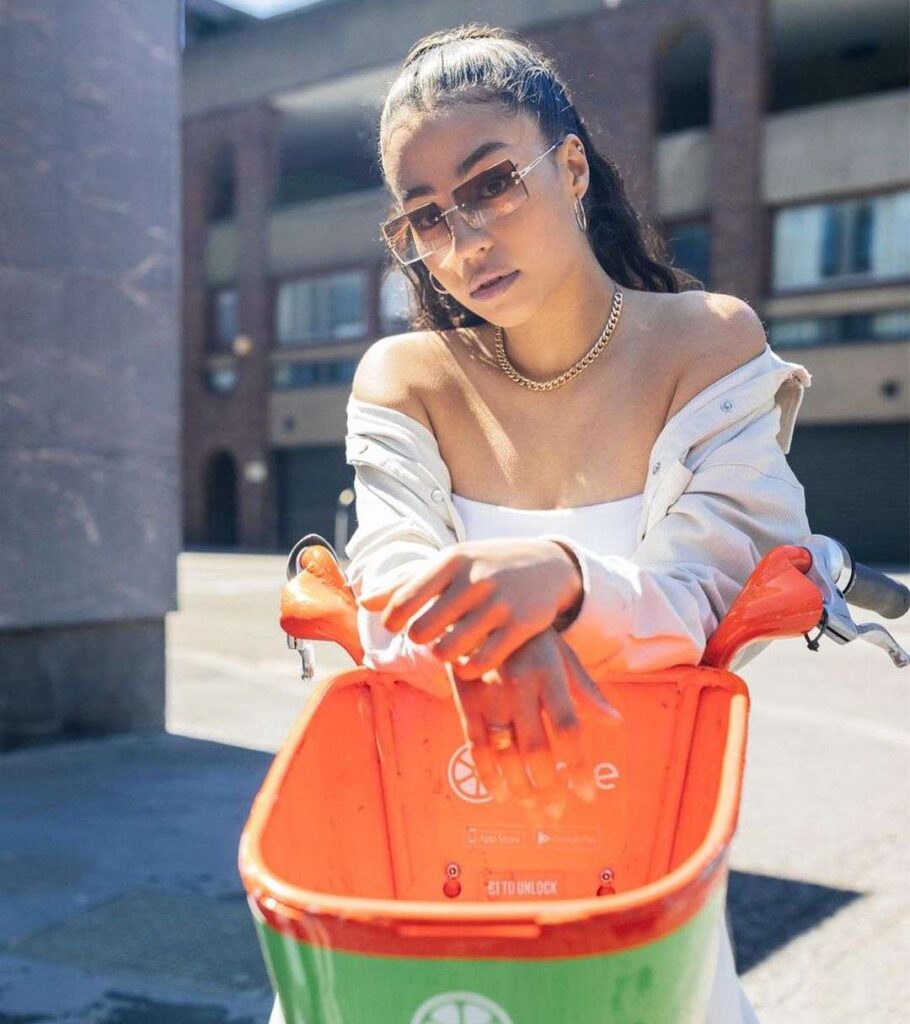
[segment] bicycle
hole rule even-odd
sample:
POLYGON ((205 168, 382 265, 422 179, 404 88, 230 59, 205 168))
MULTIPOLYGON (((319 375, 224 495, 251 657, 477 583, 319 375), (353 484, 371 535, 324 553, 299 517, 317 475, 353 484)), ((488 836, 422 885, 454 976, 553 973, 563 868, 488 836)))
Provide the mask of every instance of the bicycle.
POLYGON ((358 667, 328 676, 319 684, 263 781, 240 840, 239 866, 267 969, 288 1024, 511 1024, 580 1020, 592 1024, 701 1024, 710 992, 728 879, 728 850, 736 828, 745 758, 749 704, 748 686, 729 667, 739 650, 756 641, 803 635, 814 652, 824 636, 841 645, 860 639, 883 648, 897 667, 910 665, 910 657, 882 624, 854 622, 847 603, 896 619, 910 609, 910 590, 898 581, 855 561, 841 542, 819 534, 766 552, 709 641, 700 664, 598 679, 598 686, 623 715, 623 728, 602 722, 588 706, 577 709, 598 795, 593 805, 571 799, 558 825, 532 825, 517 803, 495 804, 476 775, 454 703, 363 665, 354 597, 330 542, 313 532, 300 539, 289 554, 279 619, 289 647, 299 652, 303 679, 316 676, 314 640, 334 641, 345 649, 358 667))

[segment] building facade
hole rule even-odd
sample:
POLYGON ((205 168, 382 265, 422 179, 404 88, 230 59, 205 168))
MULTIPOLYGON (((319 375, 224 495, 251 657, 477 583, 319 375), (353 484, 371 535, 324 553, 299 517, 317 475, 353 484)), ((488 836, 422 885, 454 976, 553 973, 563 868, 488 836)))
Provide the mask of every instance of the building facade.
MULTIPOLYGON (((910 92, 908 11, 900 0, 562 0, 558 19, 546 0, 490 0, 482 20, 519 31, 552 55, 600 149, 617 162, 632 203, 666 240, 675 262, 701 278, 707 290, 737 295, 759 312, 775 351, 805 364, 813 375, 788 459, 806 489, 812 529, 839 537, 863 560, 896 565, 910 561, 910 92)), ((346 515, 338 500, 354 477, 344 458, 345 405, 357 360, 376 339, 408 329, 406 282, 387 257, 378 229, 390 205, 376 159, 376 131, 383 94, 412 43, 427 32, 477 19, 474 4, 449 0, 333 0, 264 21, 226 18, 215 3, 186 3, 195 20, 184 51, 183 183, 184 187, 184 523, 186 544, 284 552, 302 533, 316 531, 333 540, 346 515)))

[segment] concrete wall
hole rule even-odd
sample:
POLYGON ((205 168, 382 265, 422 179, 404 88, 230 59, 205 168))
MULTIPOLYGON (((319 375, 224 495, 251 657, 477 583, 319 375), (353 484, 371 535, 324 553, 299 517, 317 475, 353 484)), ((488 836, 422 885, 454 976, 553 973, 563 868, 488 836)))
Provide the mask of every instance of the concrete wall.
POLYGON ((185 64, 184 115, 188 117, 246 103, 262 101, 271 96, 391 60, 400 61, 415 40, 428 33, 470 21, 520 29, 558 17, 562 19, 604 11, 604 0, 561 0, 557 6, 549 0, 487 0, 482 6, 471 0, 340 0, 282 17, 271 19, 232 35, 219 36, 194 47, 185 64))
MULTIPOLYGON (((910 92, 902 90, 893 93, 822 104, 792 112, 770 115, 764 118, 762 202, 771 206, 857 192, 883 190, 910 183, 910 92)), ((691 129, 660 137, 657 148, 659 212, 664 219, 696 216, 706 212, 710 204, 711 132, 707 129, 691 129)))
POLYGON ((122 4, 8 0, 0 8, 3 59, 0 76, 0 483, 0 747, 77 733, 163 726, 165 680, 164 615, 176 607, 176 559, 180 544, 178 289, 179 285, 178 6, 150 0, 122 4))
POLYGON ((837 195, 886 189, 910 183, 910 91, 902 91, 825 104, 801 110, 778 114, 766 120, 764 162, 764 200, 771 205, 837 195))

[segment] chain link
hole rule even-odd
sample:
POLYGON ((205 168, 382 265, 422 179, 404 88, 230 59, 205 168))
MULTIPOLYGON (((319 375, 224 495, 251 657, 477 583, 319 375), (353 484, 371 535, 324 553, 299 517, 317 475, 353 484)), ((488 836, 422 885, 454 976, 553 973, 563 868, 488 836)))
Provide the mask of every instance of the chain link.
POLYGON ((521 385, 535 391, 551 390, 571 380, 589 366, 610 341, 620 317, 623 298, 621 290, 617 288, 614 293, 609 317, 602 333, 592 348, 569 369, 548 381, 535 381, 520 374, 509 361, 505 351, 502 327, 496 327, 496 355, 499 365, 510 378, 521 385))

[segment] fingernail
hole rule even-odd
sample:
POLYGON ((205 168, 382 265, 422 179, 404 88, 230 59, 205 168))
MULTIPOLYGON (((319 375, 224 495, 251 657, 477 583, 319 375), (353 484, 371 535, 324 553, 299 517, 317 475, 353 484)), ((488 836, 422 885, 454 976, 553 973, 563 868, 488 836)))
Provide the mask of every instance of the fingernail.
POLYGON ((576 785, 576 789, 581 799, 585 802, 590 803, 594 801, 596 797, 596 791, 594 785, 589 780, 584 780, 576 785))
POLYGON ((547 804, 546 811, 551 820, 558 821, 561 817, 565 806, 564 802, 552 802, 547 804))

